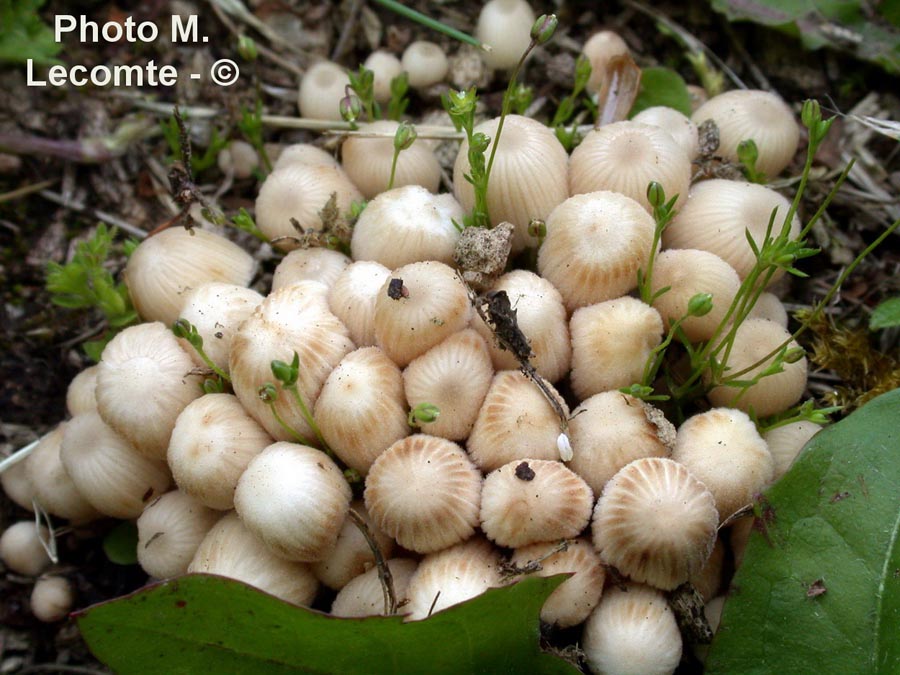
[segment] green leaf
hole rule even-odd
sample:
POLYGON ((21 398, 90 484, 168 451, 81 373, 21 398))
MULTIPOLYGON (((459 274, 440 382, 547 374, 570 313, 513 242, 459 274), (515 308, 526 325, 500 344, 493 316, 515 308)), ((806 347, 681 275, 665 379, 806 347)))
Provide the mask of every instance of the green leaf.
POLYGON ((55 42, 53 30, 43 22, 38 13, 39 8, 44 4, 44 0, 0 0, 0 61, 23 63, 30 59, 39 65, 61 63, 58 59, 52 58, 62 50, 62 45, 55 42))
POLYGON ((756 526, 751 534, 744 561, 733 582, 722 620, 707 661, 707 675, 756 675, 779 673, 829 675, 896 675, 900 664, 900 479, 900 388, 878 397, 843 420, 814 436, 788 473, 761 498, 756 526))
POLYGON ((579 671, 566 662, 539 650, 539 610, 545 599, 566 577, 529 578, 509 587, 489 590, 483 595, 418 622, 404 623, 400 617, 356 619, 341 619, 289 604, 236 581, 207 575, 188 575, 156 585, 129 596, 89 608, 78 615, 79 629, 96 656, 120 675, 227 673, 271 675, 299 673, 354 675, 409 674, 512 673, 578 675, 579 671))
POLYGON ((111 530, 103 539, 103 550, 109 560, 117 565, 133 565, 137 563, 137 549, 138 535, 136 525, 130 521, 122 521, 111 530))
POLYGON ((640 90, 630 113, 633 116, 648 108, 656 106, 664 106, 672 108, 690 117, 691 113, 691 101, 685 82, 678 73, 667 68, 659 67, 650 67, 642 70, 640 90))
POLYGON ((730 22, 747 20, 778 29, 799 38, 807 49, 830 48, 851 53, 857 58, 876 63, 890 73, 900 73, 900 31, 897 27, 900 10, 896 1, 872 4, 855 0, 711 0, 712 8, 726 16, 730 22))
POLYGON ((895 297, 882 302, 875 309, 870 317, 869 324, 870 330, 875 330, 893 327, 900 326, 900 297, 895 297))

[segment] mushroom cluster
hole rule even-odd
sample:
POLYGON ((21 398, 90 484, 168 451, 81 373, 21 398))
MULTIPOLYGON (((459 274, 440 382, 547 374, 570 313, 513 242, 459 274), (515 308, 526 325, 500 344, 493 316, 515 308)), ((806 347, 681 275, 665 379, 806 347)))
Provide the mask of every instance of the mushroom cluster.
MULTIPOLYGON (((100 363, 74 379, 67 400, 71 416, 28 457, 18 480, 3 476, 7 493, 28 509, 34 499, 48 514, 80 523, 105 516, 137 520, 139 562, 151 577, 162 579, 192 571, 231 576, 298 605, 313 604, 320 584, 337 593, 331 609, 337 617, 397 613, 415 621, 517 578, 502 569, 574 574, 548 599, 540 617, 563 629, 584 623, 584 651, 595 672, 673 672, 683 644, 664 594, 690 581, 710 601, 723 587, 723 526, 785 468, 814 429, 797 429, 798 442, 774 456, 748 413, 773 416, 797 402, 805 390, 806 360, 797 359, 745 390, 711 386, 708 408, 675 427, 653 406, 620 389, 637 383, 674 322, 696 346, 714 338, 754 261, 744 230, 760 242, 773 210, 786 215, 787 201, 768 187, 713 179, 690 185, 698 122, 715 118, 728 145, 727 126, 747 97, 728 94, 712 99, 689 119, 663 109, 592 131, 569 158, 551 130, 531 118, 508 116, 499 141, 497 118, 477 127, 498 143, 487 202, 494 224, 512 223, 512 252, 538 247, 535 269, 508 267, 479 297, 454 267, 461 219, 474 200, 465 144, 454 167, 454 193, 438 194, 441 170, 431 147, 420 141, 391 169, 392 145, 379 137, 347 140, 341 163, 304 145, 286 149, 261 187, 254 212, 260 229, 284 254, 267 296, 248 288, 256 273, 255 258, 224 237, 207 230, 167 230, 145 240, 130 258, 125 276, 135 306, 146 323, 124 329, 107 345, 100 363), (346 252, 311 246, 296 233, 321 230, 328 202, 343 215, 362 197, 371 199, 356 223, 346 252), (678 210, 656 251, 657 227, 646 189, 651 180, 663 186, 678 210), (638 278, 655 260, 651 304, 637 298, 638 278), (497 316, 510 322, 525 347, 513 350, 497 316), (392 571, 394 606, 383 603, 384 566, 392 571), (712 311, 690 314, 697 294, 712 296, 712 311), (603 589, 610 567, 629 581, 603 589), (202 386, 214 369, 224 390, 212 392, 202 386), (169 330, 176 321, 193 328, 195 338, 169 330), (546 237, 528 228, 535 219, 546 223, 546 237)), ((739 325, 724 368, 760 373, 788 334, 780 323, 760 316, 739 325)), ((756 138, 763 170, 774 175, 791 159, 798 137, 776 141, 768 134, 775 118, 792 114, 781 102, 767 102, 765 122, 733 132, 756 138)), ((45 567, 34 529, 16 524, 0 539, 0 556, 11 569, 37 576, 45 567)), ((344 89, 344 72, 324 64, 311 68, 300 94, 303 113, 322 118, 313 87, 344 89)), ((589 43, 598 62, 628 48, 603 33, 589 43)), ((514 1, 492 0, 491 7, 518 22, 514 1)), ((389 71, 410 64, 372 54, 389 71)), ((436 80, 418 72, 412 81, 427 86, 436 80)), ((433 44, 410 45, 431 58, 433 44)))

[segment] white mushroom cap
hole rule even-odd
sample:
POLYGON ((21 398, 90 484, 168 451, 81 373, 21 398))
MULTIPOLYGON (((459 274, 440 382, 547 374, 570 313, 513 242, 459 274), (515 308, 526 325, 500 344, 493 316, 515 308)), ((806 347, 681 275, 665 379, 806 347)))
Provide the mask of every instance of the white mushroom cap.
POLYGON ((669 289, 654 299, 652 305, 660 314, 666 326, 687 315, 690 301, 697 293, 708 293, 712 295, 712 309, 704 316, 690 316, 681 323, 682 329, 690 341, 701 341, 711 339, 728 311, 741 285, 740 277, 729 264, 713 253, 697 249, 669 249, 660 253, 654 264, 651 283, 651 292, 655 295, 665 288, 669 289))
POLYGON ((770 320, 779 325, 783 328, 787 329, 789 321, 787 310, 781 300, 774 294, 770 292, 764 292, 759 295, 751 310, 747 318, 761 318, 770 320))
POLYGON ((643 457, 669 457, 674 444, 675 429, 657 409, 631 396, 615 391, 605 391, 587 398, 573 412, 569 426, 569 435, 573 450, 573 459, 567 463, 569 468, 582 477, 598 496, 608 481, 627 464, 643 457))
POLYGON ((60 456, 64 467, 78 491, 102 514, 116 518, 129 519, 138 517, 148 502, 166 491, 171 483, 171 477, 165 462, 152 459, 139 453, 123 438, 106 425, 97 413, 85 413, 70 420, 66 425, 60 450, 60 456))
POLYGON ((652 245, 655 226, 652 217, 633 199, 614 192, 594 192, 568 198, 552 211, 547 220, 547 236, 538 254, 538 272, 558 289, 569 311, 591 304, 620 297, 637 287, 637 271, 647 266, 652 245))
POLYGON ((52 515, 78 523, 83 523, 97 518, 101 515, 79 491, 63 466, 60 453, 66 423, 62 423, 45 436, 24 462, 28 482, 34 487, 34 496, 42 507, 52 515))
MULTIPOLYGON (((310 564, 311 570, 321 582, 330 588, 340 590, 352 580, 376 565, 376 560, 369 543, 352 517, 348 517, 343 524, 334 547, 323 560, 310 564)), ((351 503, 350 507, 365 523, 383 559, 389 558, 394 548, 394 541, 375 526, 363 503, 360 499, 351 503)))
POLYGON ((642 111, 633 117, 632 121, 659 127, 670 134, 691 160, 695 159, 699 153, 699 143, 697 126, 687 117, 682 113, 672 108, 664 106, 653 106, 642 111))
POLYGON ((244 409, 236 397, 230 394, 219 393, 206 395, 189 404, 178 417, 167 453, 167 459, 175 481, 181 490, 209 508, 224 510, 233 509, 233 496, 238 480, 252 458, 273 442, 272 438, 244 409))
POLYGON ((453 269, 441 262, 427 261, 409 264, 394 270, 376 297, 375 304, 374 326, 377 345, 401 368, 468 324, 471 311, 470 301, 465 288, 453 269))
POLYGON ((324 452, 306 446, 283 442, 279 442, 270 446, 252 460, 238 482, 234 498, 235 508, 243 523, 277 555, 290 560, 311 562, 324 559, 333 548, 349 508, 351 490, 339 468, 324 452))
POLYGON ((26 470, 26 462, 20 461, 8 467, 0 474, 0 485, 3 491, 10 500, 27 511, 33 511, 33 506, 32 502, 36 495, 34 486, 28 478, 26 470))
POLYGON ((820 425, 807 421, 799 421, 774 428, 764 433, 763 437, 774 460, 774 468, 773 481, 777 480, 786 473, 800 452, 810 439, 822 429, 820 425))
POLYGON ((684 422, 678 430, 673 458, 685 467, 713 493, 721 520, 725 520, 745 505, 752 503, 754 496, 772 480, 774 465, 772 456, 754 424, 746 414, 738 409, 716 408, 707 412, 695 415, 684 422))
POLYGON ((513 461, 497 469, 486 476, 482 492, 480 517, 482 530, 488 538, 501 546, 515 548, 539 542, 572 538, 578 535, 589 523, 593 501, 593 493, 585 481, 557 461, 527 459, 513 461))
MULTIPOLYGON (((517 325, 528 340, 533 353, 530 361, 540 375, 550 382, 556 382, 562 379, 570 369, 571 357, 571 344, 562 296, 552 283, 527 270, 514 270, 499 278, 491 288, 492 292, 505 291, 512 307, 516 312, 517 325)), ((488 343, 495 370, 513 370, 520 366, 512 352, 500 347, 491 328, 479 318, 474 318, 472 325, 488 343)))
MULTIPOLYGON (((784 363, 782 372, 765 376, 745 389, 726 386, 715 387, 708 394, 709 401, 716 406, 737 408, 746 412, 753 411, 760 418, 785 411, 801 399, 806 388, 808 365, 805 356, 792 363, 784 363)), ((727 378, 733 374, 741 380, 751 380, 774 363, 775 356, 765 358, 786 343, 789 349, 799 349, 798 343, 791 338, 791 334, 779 325, 766 319, 745 319, 737 329, 732 347, 725 358, 724 351, 719 357, 726 368, 722 377, 727 378)))
POLYGON ((629 54, 629 49, 623 39, 615 32, 608 30, 603 30, 595 33, 587 40, 582 48, 582 53, 587 56, 591 64, 591 74, 586 88, 588 92, 595 93, 599 91, 608 63, 616 56, 629 54))
POLYGON ((188 573, 199 573, 216 574, 237 580, 255 587, 288 602, 300 605, 310 605, 315 597, 318 584, 308 565, 285 560, 276 556, 243 525, 236 513, 230 513, 219 520, 202 541, 188 568, 188 573))
MULTIPOLYGON (((271 371, 272 359, 290 363, 294 352, 299 356, 298 390, 307 408, 311 411, 327 377, 342 358, 355 347, 348 337, 346 328, 327 308, 327 287, 316 281, 303 281, 288 286, 270 294, 240 327, 233 339, 230 360, 230 369, 234 391, 244 408, 276 440, 288 440, 292 438, 278 423, 268 405, 259 399, 259 387, 276 381, 271 371)), ((287 392, 281 392, 274 407, 287 424, 307 438, 311 438, 313 434, 294 398, 287 392)))
POLYGON ((716 540, 709 557, 703 567, 691 576, 689 581, 706 603, 717 595, 722 586, 723 576, 723 570, 725 562, 725 547, 720 535, 716 540))
POLYGON ((682 638, 675 619, 664 594, 657 590, 640 584, 627 584, 623 589, 613 585, 605 592, 600 604, 589 617, 585 625, 581 645, 591 671, 598 675, 622 675, 638 673, 642 675, 672 675, 681 660, 682 638))
POLYGON ((403 372, 403 381, 406 400, 412 410, 421 404, 430 403, 438 408, 439 414, 435 421, 419 424, 420 428, 426 433, 456 441, 464 440, 470 433, 493 378, 493 370, 485 341, 473 330, 467 329, 452 335, 411 362, 403 372))
POLYGON ((663 336, 663 322, 657 310, 630 296, 624 297, 579 308, 573 313, 570 323, 570 332, 573 346, 571 380, 573 392, 582 400, 601 392, 616 389, 641 381, 645 364, 653 349, 661 343, 663 336))
POLYGON ((711 492, 681 464, 666 458, 651 457, 635 460, 616 473, 605 486, 594 510, 592 527, 593 541, 603 560, 634 580, 647 583, 664 590, 672 590, 702 568, 713 549, 719 518, 711 492))
MULTIPOLYGON (((217 282, 210 282, 198 286, 187 293, 180 317, 188 321, 197 328, 199 334, 203 339, 203 349, 207 356, 220 368, 227 372, 232 338, 237 328, 263 300, 263 296, 251 289, 236 285, 217 282)), ((208 367, 193 347, 186 340, 180 339, 183 349, 190 355, 197 366, 203 368, 208 367)))
POLYGON ((391 81, 403 72, 403 67, 400 60, 394 54, 382 49, 370 53, 364 63, 365 68, 372 71, 374 76, 373 91, 375 100, 383 105, 391 99, 391 81))
POLYGON ((248 285, 256 270, 256 263, 250 254, 228 239, 196 227, 189 231, 179 227, 172 227, 142 241, 129 258, 124 273, 130 297, 137 311, 145 321, 160 321, 170 327, 179 316, 184 303, 184 296, 189 290, 207 282, 216 281, 244 286, 248 285))
POLYGON ((800 131, 792 112, 782 99, 769 92, 757 90, 732 90, 711 98, 693 113, 692 118, 698 125, 708 119, 713 119, 718 127, 720 144, 717 153, 732 161, 737 161, 737 148, 740 142, 750 139, 755 141, 758 151, 757 169, 773 179, 789 164, 797 149, 800 131))
POLYGON ((558 547, 557 542, 543 542, 516 549, 511 558, 511 562, 521 566, 539 560, 541 568, 536 573, 539 577, 546 577, 564 573, 572 573, 570 577, 552 592, 543 605, 540 616, 542 622, 562 628, 567 628, 583 622, 600 601, 606 574, 600 558, 590 542, 583 538, 568 542, 566 550, 545 557, 558 547))
POLYGON ((138 541, 137 554, 139 564, 147 574, 158 579, 165 579, 186 573, 187 569, 201 542, 222 514, 204 506, 189 496, 176 489, 159 497, 148 505, 137 520, 138 541))
MULTIPOLYGON (((482 471, 489 472, 515 460, 526 459, 558 460, 560 456, 557 440, 560 434, 560 420, 555 410, 537 386, 519 370, 496 372, 467 442, 469 455, 482 471)), ((563 399, 551 387, 561 407, 568 413, 568 408, 563 399)))
MULTIPOLYGON (((353 579, 342 588, 333 601, 331 612, 333 616, 346 617, 358 617, 384 615, 384 592, 378 569, 374 567, 353 579)), ((385 562, 391 574, 393 588, 398 605, 396 614, 403 615, 409 613, 408 592, 409 583, 418 566, 418 561, 406 558, 394 558, 385 562)))
POLYGON ((489 542, 481 537, 475 537, 467 541, 431 554, 424 557, 410 582, 408 589, 408 620, 424 619, 437 612, 482 594, 491 587, 498 587, 504 585, 499 571, 500 555, 489 542))
POLYGON ((193 374, 194 362, 168 327, 157 321, 128 327, 115 336, 104 349, 95 391, 99 414, 107 424, 140 452, 154 459, 164 459, 176 418, 189 403, 203 394, 199 374, 193 374))
POLYGON ((32 592, 30 602, 32 614, 39 620, 46 623, 59 621, 65 618, 74 605, 74 592, 71 584, 65 577, 57 576, 43 576, 36 581, 32 592))
POLYGON ((95 388, 99 365, 95 364, 79 372, 70 383, 66 396, 66 409, 71 416, 86 412, 96 411, 97 407, 95 396, 95 388))
POLYGON ((351 243, 352 257, 358 261, 369 260, 377 262, 391 269, 416 262, 434 260, 451 265, 455 248, 460 236, 454 222, 461 223, 464 215, 463 208, 451 194, 435 195, 419 185, 408 185, 382 192, 369 202, 355 225, 351 243))
MULTIPOLYGON (((487 194, 487 204, 492 226, 507 221, 515 225, 516 231, 513 241, 513 252, 520 251, 526 246, 536 246, 539 241, 527 233, 531 219, 547 219, 553 209, 568 197, 567 174, 568 158, 565 150, 551 129, 534 119, 516 115, 507 115, 505 120, 491 171, 487 194)), ((474 207, 474 188, 464 177, 470 170, 467 141, 462 141, 453 170, 454 194, 467 211, 474 207)), ((493 142, 496 138, 500 118, 495 118, 477 125, 473 131, 486 134, 493 142)), ((492 147, 490 143, 484 155, 489 158, 492 147)))
POLYGON ((308 118, 341 121, 340 102, 345 95, 345 87, 350 84, 349 77, 343 68, 330 61, 321 61, 309 67, 301 81, 298 94, 298 105, 301 117, 308 118))
POLYGON ((260 159, 253 145, 243 140, 235 139, 219 152, 217 158, 217 164, 220 170, 224 173, 232 172, 233 176, 238 179, 246 179, 251 177, 260 164, 260 159))
POLYGON ((8 569, 16 573, 28 576, 35 576, 39 574, 49 566, 51 561, 41 541, 49 542, 49 532, 45 526, 36 526, 33 520, 16 522, 5 529, 0 537, 0 558, 8 569))
POLYGON ((478 523, 482 483, 481 475, 462 448, 448 440, 422 434, 415 434, 395 443, 375 460, 366 479, 365 502, 371 518, 378 528, 395 539, 404 548, 421 553, 427 553, 440 550, 471 537, 478 523))
POLYGON ((294 164, 301 164, 315 166, 325 166, 338 167, 340 162, 329 152, 315 145, 307 143, 295 143, 281 149, 273 167, 273 171, 281 169, 294 164))
POLYGON ((687 200, 691 175, 691 158, 669 133, 658 127, 631 121, 622 121, 603 126, 587 134, 582 142, 572 153, 569 165, 569 193, 574 195, 604 190, 620 193, 633 199, 649 212, 653 212, 647 196, 648 185, 654 180, 664 187, 667 200, 678 195, 677 208, 687 200))
POLYGON ((446 55, 440 46, 430 41, 416 41, 409 44, 404 51, 401 60, 403 70, 407 72, 410 87, 417 89, 423 89, 442 81, 446 77, 449 67, 449 63, 446 55))
POLYGON ((297 247, 295 239, 299 234, 291 222, 293 218, 304 230, 322 230, 323 224, 320 213, 334 194, 338 211, 341 215, 349 213, 352 202, 363 200, 363 196, 341 168, 321 165, 290 164, 271 173, 261 187, 256 202, 256 221, 259 228, 266 237, 275 241, 275 245, 283 250, 291 250, 297 247))
POLYGON ((375 345, 374 315, 376 298, 391 275, 390 269, 374 261, 358 261, 352 263, 340 274, 329 291, 328 300, 330 309, 346 327, 354 344, 360 347, 375 345))
MULTIPOLYGON (((386 134, 380 137, 350 136, 342 145, 342 166, 366 199, 372 199, 388 189, 395 152, 394 135, 400 123, 390 120, 381 120, 370 123, 367 127, 368 132, 386 134)), ((411 146, 399 152, 396 164, 393 188, 414 185, 421 186, 431 193, 436 193, 440 187, 441 169, 437 159, 430 146, 424 142, 414 141, 411 146)))
POLYGON ((510 69, 516 65, 531 41, 530 32, 536 18, 530 5, 524 0, 490 0, 482 6, 475 30, 476 39, 491 46, 491 50, 482 55, 488 67, 496 69, 510 69))
POLYGON ((314 418, 327 444, 344 464, 362 474, 366 473, 379 455, 395 442, 409 435, 411 430, 408 424, 401 371, 378 347, 363 347, 347 354, 329 375, 322 388, 314 409, 314 418))
POLYGON ((299 281, 307 280, 318 281, 330 288, 346 267, 352 263, 349 257, 339 251, 318 247, 296 249, 284 256, 275 269, 272 282, 272 292, 299 281))
MULTIPOLYGON (((756 258, 746 238, 748 231, 757 246, 762 246, 773 211, 777 210, 773 224, 772 236, 778 236, 790 208, 790 202, 774 190, 757 184, 718 179, 713 179, 694 184, 688 198, 663 233, 664 248, 701 249, 714 253, 730 264, 743 281, 756 264, 756 258)), ((800 233, 800 220, 795 214, 790 227, 790 236, 795 239, 800 233)), ((784 275, 779 269, 772 277, 772 283, 784 275)))

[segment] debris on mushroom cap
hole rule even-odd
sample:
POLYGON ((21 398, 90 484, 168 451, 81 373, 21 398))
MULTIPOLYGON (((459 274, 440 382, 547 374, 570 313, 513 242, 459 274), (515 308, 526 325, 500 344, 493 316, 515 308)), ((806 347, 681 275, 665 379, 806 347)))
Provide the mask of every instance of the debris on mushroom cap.
POLYGON ((575 537, 584 529, 590 519, 593 497, 593 493, 585 481, 559 462, 535 459, 516 460, 504 465, 487 475, 482 492, 480 518, 481 528, 487 537, 499 545, 514 548, 534 543, 575 537))
POLYGON ((591 671, 599 675, 634 673, 658 675, 671 675, 679 664, 682 652, 682 639, 674 616, 663 593, 645 585, 629 583, 623 587, 612 586, 604 593, 599 605, 586 621, 582 638, 582 648, 591 671))
POLYGON ((391 276, 390 270, 379 263, 372 261, 354 261, 340 274, 329 291, 328 300, 330 309, 348 329, 351 339, 359 347, 375 345, 374 319, 375 302, 384 284, 391 276))
MULTIPOLYGON (((379 569, 373 567, 350 581, 339 591, 333 602, 331 612, 333 616, 344 617, 356 617, 384 615, 384 591, 379 569)), ((418 567, 418 561, 406 558, 396 558, 385 561, 386 566, 390 570, 394 593, 397 603, 397 614, 404 615, 411 611, 408 594, 409 584, 418 567)))
POLYGON ((404 547, 420 553, 429 553, 449 547, 472 536, 479 521, 482 485, 482 476, 464 450, 449 440, 423 434, 415 434, 392 445, 375 460, 366 478, 365 503, 374 524, 404 547))
POLYGON ((595 508, 592 527, 594 544, 605 562, 614 566, 633 580, 647 583, 664 590, 674 589, 702 567, 709 556, 714 544, 719 517, 713 494, 681 464, 666 458, 651 457, 635 460, 616 473, 605 486, 595 508))
POLYGON ((629 54, 629 49, 623 39, 615 31, 603 30, 597 32, 590 36, 582 48, 582 53, 589 59, 591 67, 591 73, 586 87, 587 91, 594 93, 599 91, 610 60, 616 56, 629 54))

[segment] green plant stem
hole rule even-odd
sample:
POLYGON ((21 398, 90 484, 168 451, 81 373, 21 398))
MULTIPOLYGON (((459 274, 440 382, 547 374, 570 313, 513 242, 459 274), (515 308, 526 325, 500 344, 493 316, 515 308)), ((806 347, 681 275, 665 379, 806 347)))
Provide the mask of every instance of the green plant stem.
POLYGON ((483 43, 471 36, 436 20, 430 17, 393 0, 375 0, 375 2, 402 16, 446 35, 461 42, 471 45, 487 52, 491 52, 491 47, 483 43))
POLYGON ((277 423, 289 434, 300 443, 307 446, 312 446, 313 444, 309 440, 294 429, 280 416, 275 406, 275 402, 267 402, 267 403, 277 423))
POLYGON ((312 430, 316 437, 320 446, 328 455, 334 459, 333 453, 324 439, 316 423, 309 410, 305 404, 300 394, 296 384, 284 388, 290 391, 300 409, 305 421, 312 430))
POLYGON ((401 150, 399 147, 395 147, 393 153, 390 176, 388 185, 386 190, 391 190, 393 187, 395 179, 396 168, 401 150))

